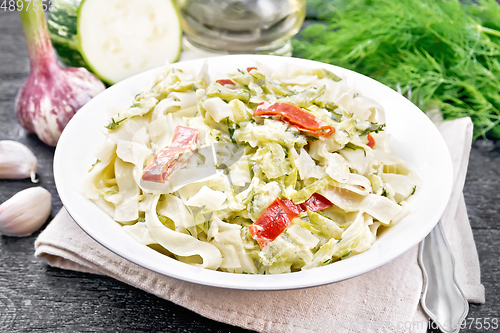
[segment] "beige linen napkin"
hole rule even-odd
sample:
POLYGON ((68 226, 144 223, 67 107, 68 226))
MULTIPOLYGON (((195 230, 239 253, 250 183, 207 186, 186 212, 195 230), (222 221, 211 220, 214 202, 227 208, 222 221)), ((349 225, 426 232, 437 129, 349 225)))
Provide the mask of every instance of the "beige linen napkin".
MULTIPOLYGON (((417 247, 391 262, 366 274, 341 282, 319 287, 289 291, 262 292, 229 290, 198 285, 176 280, 144 269, 112 253, 97 243, 81 230, 63 208, 38 238, 35 243, 37 257, 46 261, 49 265, 61 268, 107 275, 192 310, 206 317, 233 325, 262 332, 376 332, 381 330, 389 332, 426 332, 428 320, 419 305, 422 283, 422 274, 417 262, 417 247)), ((484 289, 480 282, 479 263, 462 193, 470 149, 472 132, 472 124, 469 118, 442 123, 440 130, 450 147, 455 170, 455 184, 452 199, 442 219, 448 239, 452 247, 457 265, 457 278, 468 299, 473 302, 484 302, 484 289)))

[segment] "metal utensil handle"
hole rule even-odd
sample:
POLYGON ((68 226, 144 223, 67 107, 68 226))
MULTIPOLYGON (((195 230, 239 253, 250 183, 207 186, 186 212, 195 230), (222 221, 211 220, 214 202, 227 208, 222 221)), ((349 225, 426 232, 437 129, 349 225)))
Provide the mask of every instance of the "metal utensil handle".
POLYGON ((447 333, 454 333, 459 332, 461 324, 467 315, 469 310, 469 305, 467 300, 457 283, 455 276, 455 261, 445 237, 440 220, 437 225, 423 241, 420 245, 419 257, 419 261, 423 274, 424 281, 421 299, 421 305, 424 310, 429 316, 438 326, 441 331, 447 333))

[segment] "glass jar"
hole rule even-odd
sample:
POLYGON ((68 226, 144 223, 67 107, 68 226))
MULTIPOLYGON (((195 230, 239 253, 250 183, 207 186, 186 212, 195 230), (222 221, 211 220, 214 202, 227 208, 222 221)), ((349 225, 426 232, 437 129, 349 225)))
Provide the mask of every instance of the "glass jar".
POLYGON ((186 44, 190 47, 211 53, 220 54, 241 54, 245 53, 258 54, 291 55, 290 38, 298 32, 305 18, 306 10, 306 0, 175 0, 181 13, 186 44))

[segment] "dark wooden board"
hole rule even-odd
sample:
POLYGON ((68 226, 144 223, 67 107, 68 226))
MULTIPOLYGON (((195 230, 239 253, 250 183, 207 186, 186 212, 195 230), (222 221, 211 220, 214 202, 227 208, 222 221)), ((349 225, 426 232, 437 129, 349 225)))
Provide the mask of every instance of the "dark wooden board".
MULTIPOLYGON (((71 332, 75 331, 106 332, 162 331, 167 332, 249 332, 242 329, 207 319, 181 307, 110 278, 52 268, 34 258, 34 241, 39 232, 29 237, 19 238, 0 236, 0 332, 71 332)), ((464 193, 480 258, 483 284, 486 288, 486 305, 472 305, 468 318, 500 318, 500 224, 499 220, 500 212, 500 143, 477 141, 473 148, 464 193)), ((17 13, 0 11, 0 140, 8 139, 20 141, 32 149, 39 161, 38 173, 40 181, 37 185, 45 187, 53 194, 52 218, 62 206, 55 187, 52 170, 53 148, 48 147, 20 127, 14 114, 14 100, 17 92, 29 73, 29 65, 25 43, 17 13)), ((4 201, 20 190, 34 185, 28 180, 0 180, 0 202, 4 201)), ((477 329, 467 329, 463 332, 477 332, 477 329)))

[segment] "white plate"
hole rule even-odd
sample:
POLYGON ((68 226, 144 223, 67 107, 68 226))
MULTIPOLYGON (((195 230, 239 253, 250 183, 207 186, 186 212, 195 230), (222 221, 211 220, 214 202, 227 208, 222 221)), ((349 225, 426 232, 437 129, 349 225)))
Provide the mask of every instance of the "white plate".
MULTIPOLYGON (((305 271, 276 275, 252 275, 236 274, 207 270, 174 260, 136 242, 122 230, 121 226, 83 196, 81 184, 82 180, 95 160, 94 150, 104 140, 103 127, 109 120, 107 110, 109 106, 129 106, 136 93, 149 89, 156 74, 160 69, 151 70, 125 80, 111 87, 86 104, 71 120, 62 134, 55 153, 54 164, 55 183, 62 201, 69 213, 85 232, 109 250, 136 264, 148 269, 174 278, 205 285, 235 289, 258 290, 278 290, 302 288, 322 285, 354 277, 374 269, 398 257, 420 242, 437 223, 447 204, 452 189, 452 163, 447 147, 439 132, 429 119, 414 105, 395 91, 363 75, 337 67, 301 59, 267 56, 240 55, 208 58, 210 73, 226 72, 255 65, 255 61, 273 68, 285 64, 314 68, 323 67, 346 79, 349 85, 355 85, 365 95, 378 101, 385 108, 387 124, 386 131, 392 135, 392 147, 395 154, 403 158, 422 180, 423 184, 408 201, 412 211, 410 215, 378 237, 370 250, 342 261, 305 271)), ((174 67, 199 69, 203 64, 203 59, 176 63, 174 67)))

